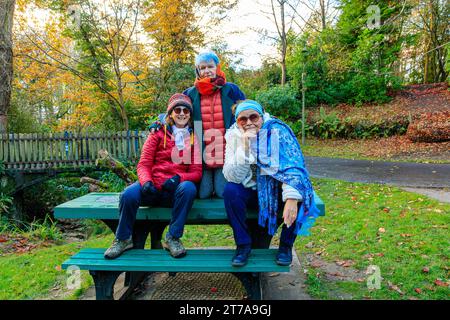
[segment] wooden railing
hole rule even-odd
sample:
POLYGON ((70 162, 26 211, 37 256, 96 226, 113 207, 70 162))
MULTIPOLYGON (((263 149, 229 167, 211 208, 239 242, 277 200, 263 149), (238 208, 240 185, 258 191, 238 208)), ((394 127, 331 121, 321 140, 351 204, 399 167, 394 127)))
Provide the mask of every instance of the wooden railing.
POLYGON ((52 168, 75 167, 94 165, 100 149, 105 149, 114 157, 120 159, 127 159, 133 161, 139 158, 141 148, 147 137, 148 132, 135 130, 114 133, 108 132, 88 132, 79 134, 67 132, 58 133, 6 134, 1 134, 0 147, 0 157, 6 169, 25 170, 40 170, 52 168))

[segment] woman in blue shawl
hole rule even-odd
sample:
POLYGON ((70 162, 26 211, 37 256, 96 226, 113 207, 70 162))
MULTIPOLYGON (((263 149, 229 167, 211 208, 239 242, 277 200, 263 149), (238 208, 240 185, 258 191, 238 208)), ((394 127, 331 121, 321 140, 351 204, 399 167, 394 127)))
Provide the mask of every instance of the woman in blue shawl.
POLYGON ((251 100, 245 100, 237 104, 235 112, 236 123, 227 131, 226 140, 225 162, 223 172, 227 182, 224 192, 224 200, 228 218, 233 231, 237 249, 232 261, 232 266, 242 266, 246 264, 252 248, 252 240, 246 220, 246 214, 247 208, 258 204, 259 213, 258 218, 259 226, 264 227, 271 238, 278 228, 277 214, 282 211, 283 226, 281 231, 279 248, 276 258, 277 265, 290 265, 292 261, 292 248, 297 235, 307 235, 319 212, 315 204, 313 190, 298 140, 288 125, 264 112, 263 108, 258 102, 251 100))

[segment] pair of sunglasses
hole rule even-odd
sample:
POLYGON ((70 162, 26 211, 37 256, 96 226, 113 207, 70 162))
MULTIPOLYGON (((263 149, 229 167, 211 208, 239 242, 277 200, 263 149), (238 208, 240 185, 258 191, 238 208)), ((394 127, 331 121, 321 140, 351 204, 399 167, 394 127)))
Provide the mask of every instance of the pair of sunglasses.
POLYGON ((253 123, 257 122, 260 118, 260 115, 255 113, 253 114, 252 114, 248 117, 242 116, 237 119, 238 123, 242 126, 246 125, 249 119, 253 123))
POLYGON ((188 108, 182 107, 175 107, 173 110, 174 113, 178 115, 179 114, 182 112, 186 115, 190 113, 190 110, 188 108))

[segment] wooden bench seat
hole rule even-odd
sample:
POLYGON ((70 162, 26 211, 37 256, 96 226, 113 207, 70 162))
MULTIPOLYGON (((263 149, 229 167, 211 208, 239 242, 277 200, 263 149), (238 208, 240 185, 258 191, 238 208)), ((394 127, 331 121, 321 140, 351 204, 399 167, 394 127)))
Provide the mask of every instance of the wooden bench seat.
POLYGON ((167 251, 160 249, 145 250, 143 249, 136 249, 127 251, 117 258, 113 260, 104 259, 103 254, 106 249, 83 249, 63 263, 61 268, 66 269, 70 266, 76 265, 82 270, 128 271, 167 272, 277 272, 289 272, 289 266, 278 266, 275 262, 276 249, 253 249, 247 265, 243 267, 233 267, 230 262, 235 252, 230 249, 187 249, 187 255, 182 258, 176 259, 170 256, 167 251))

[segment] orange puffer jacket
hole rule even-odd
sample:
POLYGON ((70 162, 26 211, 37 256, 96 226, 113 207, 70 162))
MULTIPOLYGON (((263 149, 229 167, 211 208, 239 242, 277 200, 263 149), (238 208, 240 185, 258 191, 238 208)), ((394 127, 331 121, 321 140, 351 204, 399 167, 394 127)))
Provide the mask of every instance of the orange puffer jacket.
POLYGON ((205 143, 204 158, 207 168, 219 168, 223 167, 224 159, 225 141, 224 137, 225 131, 224 121, 222 107, 221 94, 220 89, 214 93, 208 96, 202 95, 200 103, 204 138, 205 143))

